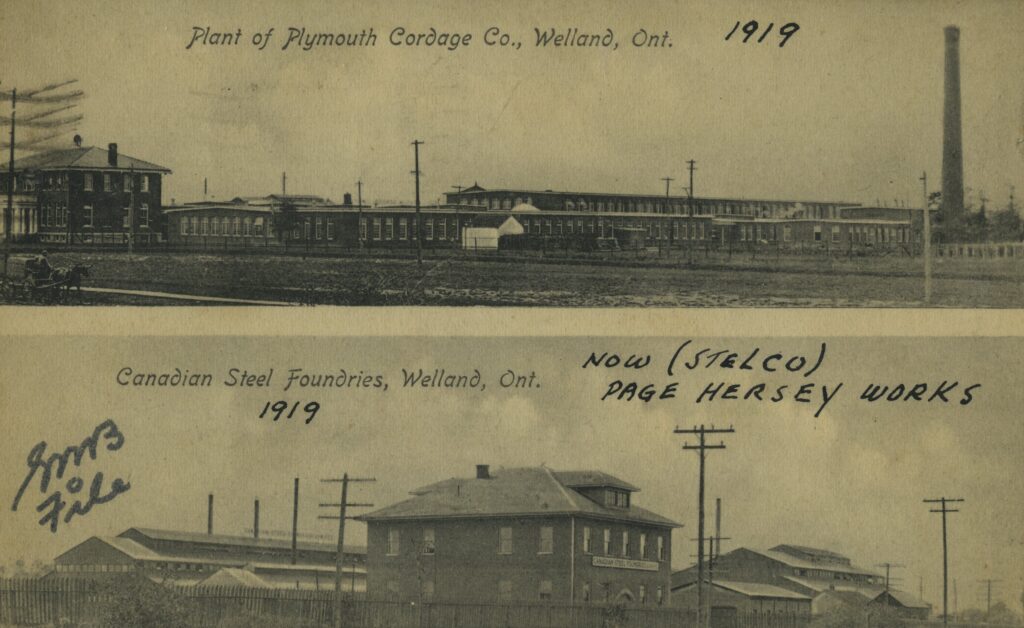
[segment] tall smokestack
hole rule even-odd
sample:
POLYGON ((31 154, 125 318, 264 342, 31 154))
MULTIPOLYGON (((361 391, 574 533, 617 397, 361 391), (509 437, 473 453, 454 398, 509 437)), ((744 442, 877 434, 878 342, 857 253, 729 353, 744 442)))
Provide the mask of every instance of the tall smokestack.
POLYGON ((118 163, 118 147, 116 143, 108 143, 108 165, 112 167, 117 167, 118 163))
POLYGON ((253 527, 254 533, 254 539, 259 539, 259 526, 260 504, 259 499, 256 499, 254 505, 254 523, 253 527))
POLYGON ((208 535, 213 535, 213 504, 214 498, 213 494, 208 494, 208 522, 207 531, 208 535))
POLYGON ((963 213, 964 202, 962 135, 959 48, 960 32, 957 26, 948 26, 944 29, 945 37, 945 52, 943 142, 942 177, 941 186, 941 215, 947 221, 963 213))

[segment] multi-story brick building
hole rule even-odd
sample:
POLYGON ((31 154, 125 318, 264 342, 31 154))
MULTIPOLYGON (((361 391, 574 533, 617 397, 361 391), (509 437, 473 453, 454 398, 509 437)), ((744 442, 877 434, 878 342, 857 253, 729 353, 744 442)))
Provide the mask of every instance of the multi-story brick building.
MULTIPOLYGON (((161 240, 163 231, 162 214, 162 176, 171 173, 171 169, 119 153, 117 144, 112 143, 105 149, 77 145, 73 148, 51 151, 15 160, 13 186, 15 194, 28 195, 34 199, 33 208, 14 217, 23 224, 12 226, 12 233, 36 237, 41 241, 86 243, 93 242, 122 243, 130 236, 139 242, 161 240)), ((11 184, 9 169, 5 163, 0 169, 0 191, 5 195, 11 184)))
POLYGON ((486 465, 480 465, 474 478, 454 478, 416 489, 407 500, 359 517, 368 524, 367 579, 369 597, 415 601, 515 603, 552 601, 567 603, 610 602, 652 606, 669 604, 671 569, 671 531, 680 524, 635 505, 633 495, 639 488, 600 471, 557 472, 545 467, 502 469, 492 473, 486 465))

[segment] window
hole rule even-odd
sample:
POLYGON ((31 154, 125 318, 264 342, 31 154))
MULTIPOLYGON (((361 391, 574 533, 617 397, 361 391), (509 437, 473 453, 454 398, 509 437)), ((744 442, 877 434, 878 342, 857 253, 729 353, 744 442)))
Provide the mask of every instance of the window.
POLYGON ((434 593, 434 582, 431 580, 426 580, 422 582, 421 592, 423 600, 432 600, 434 593))
POLYGON ((112 192, 112 186, 111 175, 106 172, 103 176, 103 188, 104 192, 112 192))
POLYGON ((437 240, 447 240, 447 227, 445 219, 438 219, 437 228, 437 240))
POLYGON ((399 530, 393 528, 388 530, 388 542, 386 555, 391 556, 397 556, 399 552, 400 542, 399 530))
POLYGON ((405 218, 401 218, 399 221, 399 240, 408 240, 408 220, 405 218))
POLYGON ((586 602, 590 601, 591 594, 590 590, 590 586, 588 582, 583 582, 581 588, 581 597, 582 601, 586 602))
POLYGON ((638 601, 640 605, 646 605, 646 588, 644 585, 640 585, 638 595, 638 601))
POLYGON ((365 218, 361 218, 359 224, 359 240, 367 240, 367 222, 365 218))
POLYGON ((499 542, 498 553, 501 554, 508 555, 512 554, 512 527, 501 527, 499 533, 499 542))
POLYGON ((833 243, 838 243, 840 240, 840 226, 833 226, 831 230, 831 239, 833 243))
POLYGON ((610 529, 603 529, 603 551, 604 555, 609 555, 611 547, 611 533, 610 529))
MULTIPOLYGON (((243 235, 246 237, 251 237, 252 233, 252 221, 251 217, 246 216, 243 222, 243 235)), ((319 238, 320 233, 320 229, 319 218, 318 220, 317 229, 319 238)))
POLYGON ((623 557, 628 557, 630 549, 629 545, 630 541, 629 532, 624 530, 622 533, 622 541, 620 550, 623 557))
POLYGON ((390 240, 394 240, 394 220, 391 216, 385 219, 385 239, 390 240))
POLYGON ((436 551, 435 536, 434 528, 426 528, 423 532, 423 554, 433 555, 436 551))
MULTIPOLYGON (((180 221, 180 235, 188 235, 188 220, 186 217, 182 217, 180 221)), ((87 208, 89 209, 89 214, 91 214, 91 208, 87 208)))
POLYGON ((85 173, 83 177, 84 187, 84 191, 93 191, 93 177, 92 173, 85 173))
POLYGON ((512 602, 512 580, 499 580, 498 593, 499 601, 506 602, 512 602))
POLYGON ((148 175, 141 175, 140 179, 141 187, 141 192, 148 193, 150 188, 150 183, 148 175))
MULTIPOLYGON (((306 218, 303 223, 303 236, 306 241, 308 241, 311 239, 312 231, 312 225, 310 219, 306 218)), ((238 235, 238 218, 236 218, 235 221, 236 222, 235 235, 238 235)))
POLYGON ((641 533, 639 539, 639 551, 641 559, 647 559, 647 536, 645 533, 641 533))
POLYGON ((786 243, 792 241, 792 227, 787 225, 783 227, 783 239, 786 243))
POLYGON ((143 203, 140 205, 142 226, 148 226, 150 219, 149 210, 149 206, 147 203, 143 203))
MULTIPOLYGON (((334 221, 327 221, 326 231, 328 240, 332 240, 335 239, 335 225, 334 221)), ((256 235, 259 235, 258 231, 256 235)), ((256 220, 261 220, 260 218, 256 220)))
POLYGON ((381 218, 373 218, 373 240, 380 240, 382 231, 381 218))
POLYGON ((133 187, 132 184, 131 175, 127 173, 123 175, 123 191, 127 192, 132 191, 133 187))
POLYGON ((220 226, 221 222, 216 218, 211 218, 211 235, 217 235, 221 230, 220 226))
POLYGON ((539 584, 539 600, 552 600, 552 591, 553 589, 551 580, 541 580, 539 584))
POLYGON ((590 527, 583 527, 583 547, 582 549, 584 553, 588 554, 592 553, 592 536, 590 527))
POLYGON ((427 240, 434 240, 434 223, 433 219, 428 218, 425 222, 426 232, 426 236, 425 236, 427 240))
POLYGON ((540 529, 540 540, 538 553, 543 554, 549 554, 553 553, 553 528, 550 526, 542 526, 540 529))
POLYGON ((664 601, 664 594, 662 586, 658 586, 656 592, 656 601, 657 605, 662 605, 664 601))
MULTIPOLYGON (((315 236, 317 240, 323 240, 323 220, 321 216, 317 216, 315 222, 315 236)), ((247 232, 245 235, 249 235, 247 232)))
POLYGON ((657 561, 665 561, 665 555, 664 538, 660 536, 657 539, 657 545, 656 549, 657 553, 657 561))
MULTIPOLYGON (((200 234, 204 236, 208 235, 209 227, 209 222, 207 217, 202 217, 200 224, 201 228, 200 234)), ((127 217, 126 220, 127 223, 127 217)))
POLYGON ((220 222, 221 222, 220 235, 230 235, 230 231, 231 223, 230 218, 226 217, 223 217, 220 222))
POLYGON ((190 224, 189 235, 196 235, 198 232, 198 217, 192 216, 190 219, 190 224))

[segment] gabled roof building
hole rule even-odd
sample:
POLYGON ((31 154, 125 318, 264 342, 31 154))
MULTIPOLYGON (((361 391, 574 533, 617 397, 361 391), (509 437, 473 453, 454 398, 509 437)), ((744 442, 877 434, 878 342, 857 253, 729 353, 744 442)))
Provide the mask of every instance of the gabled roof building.
POLYGON ((499 469, 492 473, 487 465, 479 465, 475 477, 449 479, 413 490, 410 498, 358 518, 368 524, 367 589, 369 598, 421 601, 501 603, 506 602, 616 602, 635 605, 667 605, 669 601, 672 529, 681 524, 633 504, 633 496, 640 488, 601 471, 558 472, 545 467, 499 469))

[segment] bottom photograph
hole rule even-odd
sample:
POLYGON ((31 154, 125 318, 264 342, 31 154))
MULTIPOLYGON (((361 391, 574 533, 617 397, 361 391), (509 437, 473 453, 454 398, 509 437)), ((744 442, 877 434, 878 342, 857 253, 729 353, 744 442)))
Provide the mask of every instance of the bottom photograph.
POLYGON ((680 337, 344 337, 5 337, 9 359, 0 364, 5 438, 0 447, 0 627, 42 626, 309 627, 469 627, 912 628, 1021 626, 1024 601, 1024 489, 1021 485, 1024 393, 1019 377, 1024 341, 1017 338, 835 337, 680 337))

